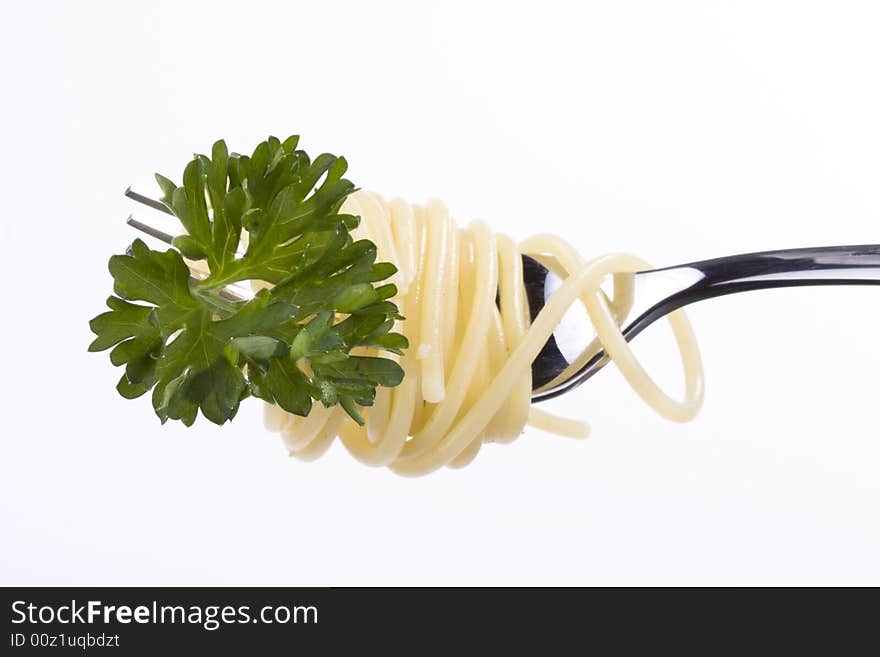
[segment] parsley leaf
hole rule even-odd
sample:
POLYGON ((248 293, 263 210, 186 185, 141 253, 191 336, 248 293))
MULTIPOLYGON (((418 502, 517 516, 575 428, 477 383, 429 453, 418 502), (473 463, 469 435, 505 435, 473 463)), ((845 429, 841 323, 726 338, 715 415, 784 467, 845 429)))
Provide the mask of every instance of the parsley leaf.
POLYGON ((342 177, 347 168, 346 160, 325 153, 312 161, 293 136, 283 142, 271 137, 257 146, 250 156, 230 153, 222 140, 214 143, 210 157, 197 154, 184 170, 181 186, 157 174, 164 202, 181 222, 184 232, 173 239, 174 248, 160 253, 136 239, 127 255, 112 255, 109 264, 115 295, 106 300, 110 310, 92 319, 89 326, 96 335, 88 350, 109 352, 112 364, 126 368, 116 388, 124 398, 136 398, 152 390, 153 408, 163 423, 172 418, 191 426, 199 413, 218 425, 234 418, 241 401, 250 396, 276 403, 289 412, 307 416, 314 400, 328 407, 338 404, 356 421, 364 423, 358 407, 372 405, 377 386, 397 386, 404 375, 398 363, 384 357, 350 355, 352 349, 366 347, 400 354, 408 345, 405 336, 391 332, 395 319, 402 319, 390 298, 396 294, 395 285, 373 285, 390 277, 397 269, 389 263, 376 263, 376 246, 368 240, 353 241, 350 234, 360 218, 338 212, 354 185, 342 177), (228 285, 245 280, 271 283, 248 301, 232 301, 220 292, 228 285), (205 262, 209 275, 195 279, 185 259, 205 262))

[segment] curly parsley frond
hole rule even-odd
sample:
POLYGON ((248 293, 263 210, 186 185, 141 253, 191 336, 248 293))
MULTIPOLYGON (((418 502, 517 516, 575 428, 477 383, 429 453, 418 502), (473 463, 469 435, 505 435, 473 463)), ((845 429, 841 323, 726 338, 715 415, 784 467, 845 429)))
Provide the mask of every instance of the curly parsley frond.
POLYGON ((408 346, 405 336, 390 331, 400 315, 391 298, 397 293, 394 284, 374 285, 396 273, 391 263, 376 263, 376 244, 350 237, 360 218, 339 213, 344 200, 356 187, 343 177, 348 165, 343 158, 323 153, 312 161, 293 136, 282 142, 273 137, 259 144, 250 156, 229 153, 224 141, 215 142, 210 157, 198 155, 185 167, 181 186, 157 173, 163 201, 180 221, 185 232, 173 239, 174 248, 159 253, 137 239, 128 255, 113 255, 109 263, 115 294, 106 301, 110 310, 92 319, 89 326, 96 335, 89 351, 110 350, 111 363, 126 368, 116 388, 124 398, 136 398, 152 390, 152 404, 162 422, 173 418, 191 426, 199 413, 219 425, 234 417, 242 400, 253 395, 298 415, 308 415, 314 400, 328 407, 338 404, 356 421, 364 423, 357 408, 373 404, 377 386, 398 386, 404 373, 390 358, 350 355, 357 346, 399 353, 408 346), (219 293, 231 283, 257 280, 272 284, 247 301, 230 301, 219 293), (194 278, 185 260, 203 261, 209 273, 205 278, 194 278))

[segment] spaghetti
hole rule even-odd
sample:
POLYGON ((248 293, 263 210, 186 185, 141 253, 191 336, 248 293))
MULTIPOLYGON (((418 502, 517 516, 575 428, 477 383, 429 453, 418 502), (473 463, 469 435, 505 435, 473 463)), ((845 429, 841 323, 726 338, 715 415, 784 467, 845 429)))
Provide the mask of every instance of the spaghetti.
POLYGON ((379 260, 393 262, 399 269, 391 281, 399 287, 395 301, 406 319, 395 329, 407 335, 411 348, 398 360, 406 373, 399 387, 378 389, 374 406, 365 410, 366 426, 358 426, 340 409, 315 405, 307 418, 290 414, 273 405, 266 405, 266 428, 280 432, 290 454, 309 461, 323 454, 338 435, 353 457, 370 466, 385 466, 402 475, 424 475, 442 466, 461 467, 473 460, 484 442, 511 442, 529 425, 564 436, 585 437, 590 429, 585 423, 557 417, 531 407, 531 364, 570 306, 581 300, 594 326, 597 338, 556 380, 563 380, 602 347, 640 397, 665 418, 681 422, 694 418, 701 404, 703 392, 701 360, 692 329, 682 310, 668 316, 682 359, 685 376, 684 401, 673 400, 653 382, 632 353, 619 327, 632 302, 632 273, 650 267, 634 256, 612 254, 585 262, 570 245, 553 236, 538 235, 517 246, 508 236, 493 234, 485 223, 478 221, 459 229, 442 203, 435 200, 420 208, 397 199, 389 202, 372 193, 360 191, 350 195, 341 211, 361 216, 361 223, 352 236, 368 238, 377 245, 379 260), (565 279, 531 324, 523 281, 521 254, 528 254, 565 279), (614 291, 611 300, 599 286, 607 275, 614 276, 614 291))

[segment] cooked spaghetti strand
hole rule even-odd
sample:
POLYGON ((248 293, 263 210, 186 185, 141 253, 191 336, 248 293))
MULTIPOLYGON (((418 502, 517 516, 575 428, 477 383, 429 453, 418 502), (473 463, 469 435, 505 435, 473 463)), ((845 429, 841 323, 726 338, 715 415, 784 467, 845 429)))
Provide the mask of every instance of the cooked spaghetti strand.
POLYGON ((366 426, 359 427, 338 409, 324 409, 317 404, 307 418, 293 416, 274 406, 266 409, 266 427, 281 432, 290 454, 310 460, 322 455, 337 434, 351 454, 366 465, 387 466, 401 475, 420 476, 443 466, 460 467, 472 461, 484 442, 510 442, 529 424, 546 431, 574 437, 586 437, 588 425, 531 408, 531 364, 571 305, 583 302, 598 337, 555 381, 561 381, 603 348, 639 396, 665 418, 682 422, 693 418, 701 405, 703 393, 702 365, 694 334, 682 310, 667 316, 680 351, 685 373, 685 393, 683 401, 673 400, 655 384, 635 358, 619 327, 632 305, 632 273, 649 266, 634 256, 611 254, 585 262, 572 247, 555 236, 539 235, 517 245, 506 236, 493 234, 485 223, 477 221, 458 229, 445 206, 437 200, 418 208, 398 199, 388 202, 375 194, 359 191, 349 197, 342 211, 363 217, 356 234, 376 242, 379 260, 392 262, 398 266, 396 303, 407 318, 396 327, 408 337, 411 347, 400 360, 406 376, 398 387, 379 389, 374 406, 365 410, 366 426), (565 280, 531 324, 522 276, 522 254, 536 258, 565 280), (599 286, 607 275, 613 275, 613 294, 610 300, 599 286))

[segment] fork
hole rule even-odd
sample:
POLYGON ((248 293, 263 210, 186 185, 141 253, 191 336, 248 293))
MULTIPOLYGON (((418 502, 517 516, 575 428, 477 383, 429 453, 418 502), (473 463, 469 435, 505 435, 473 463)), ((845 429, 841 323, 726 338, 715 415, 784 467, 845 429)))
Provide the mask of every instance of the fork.
MULTIPOLYGON (((777 250, 728 256, 638 272, 615 279, 615 297, 619 284, 631 296, 623 306, 618 305, 620 328, 626 340, 630 341, 656 321, 676 310, 698 301, 750 290, 822 285, 880 285, 880 245, 848 245, 777 250)), ((540 402, 558 396, 575 388, 591 378, 609 362, 609 358, 596 340, 590 342, 587 327, 578 323, 570 311, 532 363, 532 402, 540 402), (573 361, 564 354, 577 354, 582 364, 577 370, 562 377, 573 361)), ((532 321, 562 281, 558 276, 532 257, 523 254, 523 280, 532 321)), ((152 211, 152 223, 141 221, 132 214, 126 219, 129 225, 154 239, 170 245, 174 236, 155 227, 154 223, 174 213, 163 203, 128 187, 126 196, 152 211)), ((227 299, 238 301, 248 298, 252 293, 245 288, 231 286, 223 292, 227 299)))

